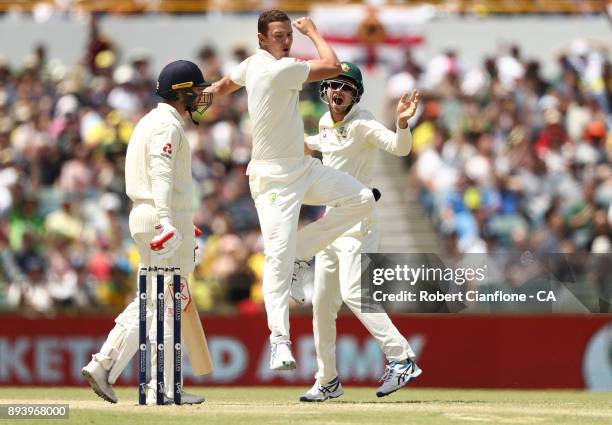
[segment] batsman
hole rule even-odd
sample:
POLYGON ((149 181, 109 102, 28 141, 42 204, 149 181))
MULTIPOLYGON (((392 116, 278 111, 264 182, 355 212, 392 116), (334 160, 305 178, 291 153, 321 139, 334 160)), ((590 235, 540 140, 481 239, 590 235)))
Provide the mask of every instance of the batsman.
MULTIPOLYGON (((302 402, 323 401, 341 396, 343 391, 336 368, 336 316, 343 301, 379 343, 389 362, 376 395, 382 397, 396 391, 421 374, 421 370, 414 361, 415 353, 387 315, 382 313, 362 313, 361 308, 361 252, 373 253, 378 251, 380 236, 379 228, 374 211, 315 256, 315 280, 313 302, 313 329, 318 367, 315 385, 299 398, 302 402)), ((418 92, 414 91, 410 98, 407 92, 403 94, 397 106, 396 133, 389 130, 375 120, 373 114, 358 105, 364 91, 361 71, 354 63, 341 62, 342 71, 338 77, 324 80, 320 86, 320 98, 329 105, 329 110, 319 121, 319 135, 305 138, 308 149, 322 152, 323 164, 351 175, 368 187, 372 189, 376 197, 380 197, 380 192, 374 188, 372 165, 377 150, 382 150, 398 156, 405 156, 410 152, 412 140, 408 121, 415 113, 419 98, 418 92)), ((332 213, 334 207, 328 207, 326 214, 332 213)))
MULTIPOLYGON (((134 204, 129 217, 129 227, 140 256, 139 268, 160 267, 180 267, 181 283, 182 335, 196 376, 212 372, 208 350, 197 312, 192 302, 187 278, 194 269, 196 244, 194 235, 192 193, 191 152, 184 130, 184 118, 194 113, 202 113, 212 104, 212 94, 202 92, 208 85, 196 64, 181 59, 165 66, 158 77, 156 92, 163 100, 139 121, 128 144, 125 171, 127 195, 134 204)), ((100 350, 81 371, 97 395, 109 402, 116 404, 118 400, 112 386, 139 348, 139 300, 137 296, 115 320, 115 325, 100 350)), ((166 302, 164 316, 164 404, 170 404, 173 399, 174 384, 172 363, 173 331, 173 303, 166 302)), ((147 300, 146 323, 150 341, 155 341, 155 326, 151 326, 156 311, 152 276, 147 282, 147 300)), ((157 383, 153 372, 147 390, 146 404, 155 404, 157 383)), ((181 404, 198 404, 204 401, 203 397, 184 392, 181 385, 181 404)), ((172 279, 166 276, 164 299, 172 299, 172 279)), ((152 344, 151 371, 155 368, 157 360, 156 344, 152 344)))

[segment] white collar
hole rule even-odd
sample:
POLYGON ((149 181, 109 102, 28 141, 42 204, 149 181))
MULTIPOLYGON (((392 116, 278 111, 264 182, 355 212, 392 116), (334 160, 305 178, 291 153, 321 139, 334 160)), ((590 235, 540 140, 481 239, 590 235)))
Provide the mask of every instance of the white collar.
POLYGON ((354 104, 349 112, 344 118, 342 121, 334 122, 331 116, 331 112, 329 111, 328 110, 329 123, 329 127, 335 128, 340 126, 350 121, 360 110, 358 102, 357 104, 354 104))

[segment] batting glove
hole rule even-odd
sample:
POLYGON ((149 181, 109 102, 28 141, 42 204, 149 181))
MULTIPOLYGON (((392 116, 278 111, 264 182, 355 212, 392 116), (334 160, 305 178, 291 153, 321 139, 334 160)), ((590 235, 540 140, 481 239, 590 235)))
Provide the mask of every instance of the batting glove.
POLYGON ((158 233, 156 237, 151 240, 150 244, 150 248, 158 259, 164 259, 169 257, 177 250, 181 243, 182 237, 178 230, 172 226, 169 218, 165 217, 160 219, 160 223, 154 226, 158 233))

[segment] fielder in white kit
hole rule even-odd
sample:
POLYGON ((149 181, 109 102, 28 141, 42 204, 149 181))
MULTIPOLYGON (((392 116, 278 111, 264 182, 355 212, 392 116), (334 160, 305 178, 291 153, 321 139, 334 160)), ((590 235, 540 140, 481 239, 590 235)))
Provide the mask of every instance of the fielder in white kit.
MULTIPOLYGON (((164 100, 140 120, 135 128, 128 145, 125 170, 127 194, 134 204, 129 217, 130 231, 140 254, 139 267, 180 267, 181 279, 181 297, 184 310, 191 301, 187 280, 195 265, 194 252, 196 245, 194 234, 192 197, 193 193, 191 170, 191 150, 184 131, 183 117, 195 112, 202 113, 212 104, 212 95, 202 91, 210 84, 205 82, 201 71, 194 63, 182 60, 167 64, 159 75, 157 92, 164 100)), ((115 325, 100 350, 81 371, 98 396, 112 403, 118 402, 112 386, 138 349, 138 334, 139 300, 137 296, 115 320, 115 325)), ((172 303, 166 302, 164 329, 165 354, 164 358, 165 404, 170 404, 173 398, 174 380, 172 364, 173 329, 172 322, 172 303)), ((155 341, 155 326, 151 326, 156 307, 151 277, 147 282, 147 327, 150 341, 155 341)), ((205 398, 182 391, 181 404, 201 404, 205 398)), ((155 373, 149 383, 147 393, 147 404, 155 404, 155 373)), ((157 357, 156 344, 152 344, 151 371, 155 368, 157 357)), ((170 299, 171 278, 167 276, 165 299, 170 299)))
POLYGON ((274 370, 295 369, 296 363, 290 348, 289 323, 289 295, 303 303, 304 297, 301 282, 309 260, 319 251, 372 212, 375 203, 371 190, 347 174, 322 165, 320 161, 304 154, 304 136, 303 121, 298 109, 299 93, 304 83, 318 81, 340 74, 340 62, 333 51, 317 31, 311 20, 305 17, 297 19, 292 25, 313 41, 321 59, 302 61, 288 56, 293 40, 291 21, 285 13, 277 10, 261 13, 258 22, 259 50, 237 66, 233 71, 206 90, 219 95, 227 95, 245 86, 248 94, 248 108, 253 127, 253 143, 252 158, 247 170, 251 192, 258 214, 264 243, 265 261, 263 283, 264 300, 267 314, 271 345, 270 368, 274 370), (297 232, 301 204, 334 206, 333 212, 297 232))
MULTIPOLYGON (((376 392, 378 397, 385 396, 399 389, 421 374, 421 370, 413 360, 415 356, 407 341, 384 313, 362 313, 361 308, 361 252, 374 253, 378 251, 380 235, 374 212, 315 256, 315 281, 313 301, 313 328, 318 366, 315 385, 299 399, 304 402, 321 401, 342 396, 343 390, 336 370, 336 318, 343 301, 379 343, 389 362, 382 379, 383 383, 376 392)), ((309 149, 322 152, 324 164, 354 176, 368 187, 373 188, 372 166, 378 149, 400 156, 409 155, 412 140, 407 121, 414 115, 418 102, 418 94, 415 90, 410 99, 406 92, 399 101, 397 108, 397 126, 395 134, 380 124, 369 111, 361 109, 358 104, 364 90, 361 72, 357 66, 349 62, 342 62, 342 72, 337 78, 323 81, 320 90, 321 99, 329 105, 329 111, 319 121, 319 135, 305 138, 309 149)), ((326 214, 334 212, 332 207, 326 214)))

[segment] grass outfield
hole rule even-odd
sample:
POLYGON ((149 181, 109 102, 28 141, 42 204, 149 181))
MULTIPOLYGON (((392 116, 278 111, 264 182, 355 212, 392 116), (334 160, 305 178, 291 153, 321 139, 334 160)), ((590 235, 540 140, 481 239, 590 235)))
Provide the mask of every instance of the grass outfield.
POLYGON ((66 421, 29 420, 9 421, 20 425, 45 423, 123 425, 139 424, 148 425, 173 423, 182 425, 199 424, 308 424, 366 424, 370 425, 486 423, 529 424, 612 424, 612 396, 608 393, 593 393, 578 391, 527 391, 404 389, 382 399, 377 399, 372 388, 345 388, 345 394, 340 399, 314 404, 297 402, 298 395, 307 388, 296 387, 252 388, 197 388, 189 387, 189 391, 205 395, 207 402, 198 406, 138 406, 136 388, 117 388, 120 403, 114 405, 104 402, 87 388, 0 388, 0 404, 15 403, 70 403, 70 419, 66 421))

